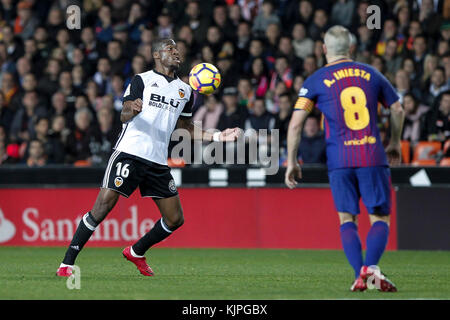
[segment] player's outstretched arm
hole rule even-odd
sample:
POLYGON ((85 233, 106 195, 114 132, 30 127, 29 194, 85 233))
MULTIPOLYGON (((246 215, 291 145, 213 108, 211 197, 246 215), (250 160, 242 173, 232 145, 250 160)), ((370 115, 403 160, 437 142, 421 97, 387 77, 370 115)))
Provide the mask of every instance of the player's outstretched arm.
POLYGON ((180 118, 177 123, 177 128, 182 128, 188 130, 193 138, 197 140, 197 135, 194 134, 194 130, 201 130, 202 134, 198 136, 200 140, 209 141, 236 141, 242 133, 242 129, 238 128, 229 128, 224 130, 220 132, 218 131, 214 133, 207 131, 202 130, 201 128, 195 127, 195 125, 190 118, 185 118, 187 119, 180 118))
POLYGON ((391 131, 391 138, 389 144, 386 149, 386 154, 390 165, 400 165, 401 161, 401 136, 405 114, 404 110, 400 102, 398 101, 390 105, 391 115, 390 119, 391 131))
POLYGON ((285 175, 285 183, 290 189, 294 188, 297 184, 296 178, 301 179, 301 168, 297 160, 298 149, 301 139, 301 133, 303 126, 305 120, 308 115, 308 112, 304 110, 296 110, 293 114, 290 121, 288 130, 287 139, 288 154, 287 163, 287 167, 285 175))
POLYGON ((131 101, 132 100, 123 102, 123 106, 120 117, 121 122, 124 123, 129 121, 135 116, 142 111, 142 106, 143 102, 139 97, 138 99, 131 101))

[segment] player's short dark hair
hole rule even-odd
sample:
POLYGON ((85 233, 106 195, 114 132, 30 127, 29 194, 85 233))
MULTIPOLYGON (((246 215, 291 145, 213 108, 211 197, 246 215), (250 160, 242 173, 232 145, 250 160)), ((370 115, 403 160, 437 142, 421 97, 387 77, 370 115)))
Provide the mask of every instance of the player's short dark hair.
POLYGON ((163 49, 163 46, 167 44, 170 41, 174 41, 173 39, 169 38, 159 38, 152 41, 151 47, 151 52, 152 54, 159 51, 163 49))

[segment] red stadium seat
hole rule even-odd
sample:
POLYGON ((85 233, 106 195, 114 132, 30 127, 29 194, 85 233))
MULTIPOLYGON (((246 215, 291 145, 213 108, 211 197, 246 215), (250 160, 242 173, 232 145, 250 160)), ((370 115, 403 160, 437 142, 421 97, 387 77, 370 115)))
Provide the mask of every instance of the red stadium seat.
POLYGON ((441 143, 436 141, 429 142, 427 141, 421 141, 415 146, 414 151, 413 159, 412 161, 414 165, 436 165, 436 156, 441 150, 441 143))
POLYGON ((76 167, 86 167, 91 165, 91 163, 89 161, 85 160, 79 160, 75 162, 74 165, 76 167))
POLYGON ((441 166, 445 166, 450 167, 450 157, 445 157, 447 158, 443 158, 439 164, 441 166))
POLYGON ((411 155, 410 142, 405 140, 402 140, 401 143, 402 162, 402 163, 409 164, 411 161, 411 155))
POLYGON ((169 158, 168 161, 168 166, 173 168, 174 167, 185 167, 186 164, 185 163, 184 159, 180 158, 169 158))

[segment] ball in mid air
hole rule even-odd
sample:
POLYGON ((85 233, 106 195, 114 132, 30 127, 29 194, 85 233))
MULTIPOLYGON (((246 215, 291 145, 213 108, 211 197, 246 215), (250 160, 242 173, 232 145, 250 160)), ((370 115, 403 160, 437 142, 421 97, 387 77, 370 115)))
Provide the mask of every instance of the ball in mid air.
POLYGON ((189 83, 193 90, 205 95, 211 94, 219 87, 221 80, 221 76, 218 69, 214 65, 207 63, 200 63, 192 68, 189 74, 189 83))

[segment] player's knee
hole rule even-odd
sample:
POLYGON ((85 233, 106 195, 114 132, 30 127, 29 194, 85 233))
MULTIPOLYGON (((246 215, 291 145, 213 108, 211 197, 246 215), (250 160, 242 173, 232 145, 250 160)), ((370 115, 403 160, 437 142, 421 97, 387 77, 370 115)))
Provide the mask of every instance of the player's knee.
POLYGON ((166 217, 165 216, 164 221, 170 229, 171 230, 173 231, 181 227, 184 223, 184 219, 183 212, 181 211, 176 214, 170 217, 166 217))

